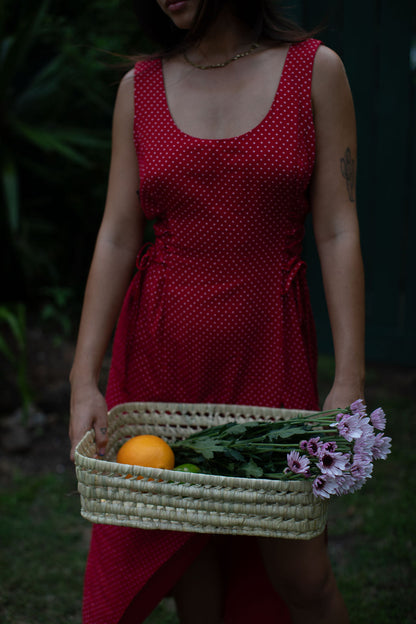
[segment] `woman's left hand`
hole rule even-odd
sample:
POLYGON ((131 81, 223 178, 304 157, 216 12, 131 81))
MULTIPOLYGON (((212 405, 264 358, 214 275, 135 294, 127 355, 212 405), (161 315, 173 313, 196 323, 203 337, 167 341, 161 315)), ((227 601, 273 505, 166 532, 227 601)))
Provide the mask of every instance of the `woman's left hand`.
POLYGON ((323 404, 323 410, 341 409, 345 408, 358 399, 364 399, 364 384, 359 382, 354 382, 342 383, 334 382, 334 383, 330 391, 323 404))

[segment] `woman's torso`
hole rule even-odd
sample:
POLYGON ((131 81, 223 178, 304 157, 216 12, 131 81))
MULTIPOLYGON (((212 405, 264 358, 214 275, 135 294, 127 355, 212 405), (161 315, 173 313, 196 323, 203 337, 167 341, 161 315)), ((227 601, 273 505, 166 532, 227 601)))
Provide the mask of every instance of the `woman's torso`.
MULTIPOLYGON (((271 100, 259 96, 260 106, 234 124, 227 125, 227 138, 202 138, 189 131, 203 135, 224 130, 217 117, 205 114, 216 102, 215 94, 203 105, 203 96, 187 106, 188 113, 181 114, 180 101, 172 89, 174 75, 164 76, 160 60, 144 61, 135 67, 135 142, 139 165, 141 205, 146 216, 155 220, 155 242, 142 258, 127 304, 130 313, 121 317, 121 326, 128 325, 129 344, 125 355, 124 370, 131 379, 133 362, 138 376, 130 387, 147 389, 144 395, 123 400, 165 400, 189 402, 223 402, 316 408, 315 369, 315 339, 301 254, 305 215, 309 212, 308 191, 314 164, 314 128, 310 97, 313 60, 319 42, 310 41, 279 50, 282 69, 277 68, 270 82, 276 90, 271 100)), ((248 94, 249 83, 240 88, 240 95, 248 94)), ((232 105, 224 114, 231 115, 232 105)))

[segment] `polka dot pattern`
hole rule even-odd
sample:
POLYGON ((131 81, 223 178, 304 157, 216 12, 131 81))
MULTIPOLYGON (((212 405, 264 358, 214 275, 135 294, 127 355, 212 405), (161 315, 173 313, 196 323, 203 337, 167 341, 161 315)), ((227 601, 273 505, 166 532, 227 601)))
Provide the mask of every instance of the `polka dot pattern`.
POLYGON ((193 402, 221 402, 305 408, 316 408, 315 366, 316 348, 303 262, 300 257, 305 217, 309 209, 307 190, 314 164, 314 130, 310 97, 312 64, 319 42, 311 40, 290 47, 276 95, 268 114, 255 128, 235 138, 211 140, 192 137, 177 127, 168 109, 160 59, 137 63, 135 78, 135 115, 134 138, 139 162, 141 204, 146 217, 155 220, 156 241, 138 260, 138 271, 128 292, 115 338, 107 398, 111 404, 134 400, 193 402))
MULTIPOLYGON (((135 72, 135 113, 134 136, 140 174, 140 200, 146 218, 155 219, 155 242, 143 250, 137 261, 138 270, 127 293, 116 332, 107 393, 108 406, 129 401, 160 401, 245 404, 304 409, 318 409, 316 382, 316 339, 301 251, 305 218, 309 210, 307 192, 314 165, 315 139, 311 102, 311 81, 313 62, 319 42, 313 39, 290 47, 275 98, 267 115, 255 128, 237 137, 222 139, 199 139, 178 129, 168 109, 160 60, 138 62, 135 72)), ((193 539, 166 532, 150 532, 111 527, 95 527, 86 579, 84 624, 119 622, 121 603, 125 606, 145 582, 178 548, 178 540, 193 539), (123 565, 123 588, 110 592, 112 570, 123 565), (99 581, 93 572, 103 547, 114 550, 113 556, 101 562, 99 581), (125 570, 123 547, 147 554, 133 559, 125 570), (154 556, 146 550, 150 538, 154 556)))

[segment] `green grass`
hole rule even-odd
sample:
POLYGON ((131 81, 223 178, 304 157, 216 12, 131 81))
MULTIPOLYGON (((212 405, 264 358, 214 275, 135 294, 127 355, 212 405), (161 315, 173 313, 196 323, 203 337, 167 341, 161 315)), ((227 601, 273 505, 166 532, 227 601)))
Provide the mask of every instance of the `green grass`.
MULTIPOLYGON (((79 511, 79 498, 76 492, 76 481, 73 475, 48 474, 39 476, 15 475, 11 482, 0 488, 0 624, 81 624, 82 587, 89 540, 90 524, 81 517, 79 511)), ((146 624, 176 624, 178 620, 167 599, 159 605, 147 620, 146 624)))
MULTIPOLYGON (((388 433, 393 439, 393 451, 388 460, 376 462, 373 476, 360 492, 334 500, 331 507, 329 524, 330 552, 339 585, 347 603, 352 624, 410 624, 415 622, 416 603, 413 585, 416 574, 416 547, 414 535, 416 524, 414 497, 416 490, 416 456, 413 446, 416 435, 416 407, 413 400, 379 377, 376 368, 370 371, 369 395, 372 410, 380 404, 388 415, 388 433)), ((88 546, 89 524, 80 517, 75 477, 71 475, 46 474, 39 476, 16 475, 10 483, 0 487, 0 624, 81 624, 81 600, 84 569, 88 546)), ((147 620, 145 624, 178 624, 170 602, 165 599, 147 620)), ((325 393, 330 382, 333 364, 330 358, 320 363, 320 387, 325 393)))
POLYGON ((43 624, 52 623, 79 624, 80 618, 82 583, 87 550, 86 525, 79 514, 79 497, 69 494, 76 489, 75 479, 68 476, 51 474, 40 476, 15 476, 12 482, 2 488, 0 499, 1 522, 0 527, 1 558, 0 575, 0 621, 4 624, 43 624))
POLYGON ((388 414, 388 433, 393 439, 392 452, 387 461, 376 462, 373 475, 360 492, 334 500, 331 506, 329 527, 330 535, 330 551, 339 585, 349 609, 351 620, 354 624, 367 624, 375 622, 379 624, 410 624, 415 622, 416 602, 414 592, 414 580, 416 576, 416 542, 414 536, 416 524, 415 502, 416 482, 416 457, 412 445, 416 432, 415 407, 410 401, 400 398, 388 397, 386 392, 385 400, 380 403, 388 414))

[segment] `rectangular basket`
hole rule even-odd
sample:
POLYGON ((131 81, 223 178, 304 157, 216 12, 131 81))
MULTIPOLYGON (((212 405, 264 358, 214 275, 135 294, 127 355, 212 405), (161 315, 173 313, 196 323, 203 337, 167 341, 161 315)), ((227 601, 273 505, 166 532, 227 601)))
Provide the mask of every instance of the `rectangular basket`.
POLYGON ((118 449, 130 437, 142 434, 158 435, 170 444, 205 428, 235 422, 286 420, 307 412, 301 411, 259 407, 206 404, 128 403, 114 407, 109 413, 108 435, 109 440, 105 457, 97 460, 93 431, 87 432, 76 448, 75 459, 78 487, 81 497, 81 515, 92 522, 142 528, 211 533, 250 535, 296 539, 309 539, 323 532, 327 519, 327 504, 313 495, 311 481, 297 481, 245 478, 189 473, 120 464, 115 461, 118 449))

